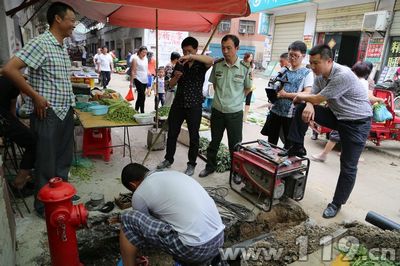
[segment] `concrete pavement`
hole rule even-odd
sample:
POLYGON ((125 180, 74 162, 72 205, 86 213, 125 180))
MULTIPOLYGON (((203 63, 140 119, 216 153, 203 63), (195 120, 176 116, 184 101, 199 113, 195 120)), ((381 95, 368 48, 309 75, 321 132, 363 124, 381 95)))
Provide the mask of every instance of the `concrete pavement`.
MULTIPOLYGON (((399 143, 383 142, 382 147, 374 147, 368 144, 363 156, 365 160, 359 163, 357 182, 348 202, 334 219, 326 220, 321 217, 322 211, 331 200, 333 195, 340 169, 338 151, 331 153, 325 163, 312 162, 311 164, 305 196, 299 203, 307 213, 321 225, 351 220, 363 221, 367 212, 373 210, 400 223, 400 194, 397 190, 400 186, 400 148, 399 143)), ((128 157, 122 157, 122 148, 115 148, 110 162, 105 162, 100 158, 93 159, 95 170, 90 180, 86 181, 71 179, 71 181, 76 187, 83 202, 89 201, 91 192, 104 193, 106 201, 112 200, 121 192, 126 192, 120 181, 120 173, 123 167, 130 162, 128 157)), ((17 218, 17 236, 19 247, 17 254, 17 265, 33 265, 34 258, 40 257, 43 252, 43 245, 46 241, 44 221, 31 214, 26 214, 26 218, 17 218)), ((147 130, 151 127, 137 127, 129 129, 133 147, 132 150, 134 162, 141 162, 146 154, 147 130)), ((193 177, 204 186, 223 186, 228 187, 229 172, 221 173, 215 173, 206 178, 198 178, 199 172, 205 167, 205 163, 199 158, 198 163, 193 177)), ((266 102, 264 87, 266 83, 265 79, 255 78, 257 89, 255 93, 256 99, 251 108, 262 117, 266 110, 263 106, 266 102)), ((186 167, 188 148, 178 143, 174 164, 171 169, 184 171, 186 167)), ((244 123, 243 133, 244 141, 248 141, 266 138, 260 134, 261 126, 251 123, 244 123)), ((109 88, 115 89, 125 96, 128 90, 128 82, 120 75, 113 74, 109 88)), ((316 141, 312 141, 309 134, 304 141, 309 155, 320 152, 327 141, 322 138, 316 141)), ((165 151, 152 151, 146 164, 150 168, 155 168, 158 163, 163 160, 165 151)), ((226 198, 231 201, 243 204, 252 210, 259 211, 232 190, 226 198)), ((112 129, 113 144, 121 143, 123 139, 123 129, 112 129)), ((146 100, 146 112, 150 112, 154 107, 154 98, 149 96, 146 100)), ((32 207, 32 196, 27 200, 32 207)), ((224 140, 227 143, 225 135, 224 140)))

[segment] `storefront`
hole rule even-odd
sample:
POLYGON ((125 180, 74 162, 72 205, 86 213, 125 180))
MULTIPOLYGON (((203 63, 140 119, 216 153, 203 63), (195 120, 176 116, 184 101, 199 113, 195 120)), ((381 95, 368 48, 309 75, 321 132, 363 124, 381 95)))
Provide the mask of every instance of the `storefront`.
POLYGON ((394 15, 392 24, 391 28, 389 32, 390 36, 390 41, 388 55, 387 62, 387 66, 392 67, 400 67, 400 0, 397 0, 394 9, 394 15))
POLYGON ((385 62, 385 66, 382 71, 379 77, 378 83, 381 83, 385 81, 392 80, 400 79, 400 20, 400 0, 397 0, 394 9, 394 14, 392 23, 391 27, 389 31, 389 44, 387 48, 387 56, 385 62))
POLYGON ((297 13, 299 14, 294 14, 278 16, 275 17, 274 28, 273 42, 271 60, 274 61, 278 61, 281 54, 288 51, 288 46, 294 41, 299 40, 303 40, 303 35, 306 17, 306 13, 297 13))
MULTIPOLYGON (((367 52, 369 37, 366 33, 362 33, 361 29, 364 13, 374 11, 375 3, 371 1, 371 3, 334 8, 324 9, 319 9, 317 12, 316 28, 317 36, 317 43, 319 44, 323 43, 328 45, 332 48, 334 56, 334 60, 339 63, 350 67, 358 61, 364 60, 367 52)), ((376 40, 379 44, 381 40, 376 40)))

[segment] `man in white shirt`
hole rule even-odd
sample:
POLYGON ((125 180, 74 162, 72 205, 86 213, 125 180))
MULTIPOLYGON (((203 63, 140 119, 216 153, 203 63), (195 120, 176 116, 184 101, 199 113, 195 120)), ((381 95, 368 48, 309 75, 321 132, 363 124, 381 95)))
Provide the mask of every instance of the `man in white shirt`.
POLYGON ((101 84, 102 84, 101 80, 102 80, 99 68, 99 64, 98 59, 99 55, 102 53, 102 49, 98 47, 97 52, 93 57, 93 63, 95 68, 95 72, 98 73, 99 73, 98 83, 101 84))
POLYGON ((99 67, 100 73, 102 77, 102 81, 103 89, 106 89, 108 84, 111 79, 111 71, 115 71, 113 69, 113 61, 112 56, 108 53, 108 49, 105 45, 102 49, 102 54, 98 55, 97 60, 99 67))
POLYGON ((204 189, 198 182, 184 174, 176 171, 166 171, 150 172, 145 166, 135 163, 124 166, 121 176, 122 182, 125 187, 133 192, 132 201, 133 210, 122 215, 122 225, 120 235, 120 245, 123 262, 125 266, 134 265, 139 248, 152 247, 159 248, 173 256, 175 260, 185 263, 205 263, 219 255, 219 250, 224 244, 224 226, 214 202, 204 189))

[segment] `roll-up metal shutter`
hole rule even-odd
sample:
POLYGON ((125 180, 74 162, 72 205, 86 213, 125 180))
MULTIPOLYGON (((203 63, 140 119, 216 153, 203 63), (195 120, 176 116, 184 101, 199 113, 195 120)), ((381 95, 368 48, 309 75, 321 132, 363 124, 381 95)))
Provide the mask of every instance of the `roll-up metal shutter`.
POLYGON ((361 29, 364 13, 374 11, 375 3, 371 1, 371 3, 334 8, 324 9, 318 9, 317 13, 316 32, 331 32, 354 31, 360 31, 361 29))
POLYGON ((400 36, 400 0, 396 0, 396 2, 394 8, 394 15, 393 20, 389 34, 392 36, 400 36))
POLYGON ((298 13, 300 14, 295 14, 280 16, 275 17, 275 24, 271 60, 275 61, 279 60, 279 55, 287 51, 289 45, 293 42, 299 40, 303 40, 303 36, 305 21, 305 13, 298 13))
POLYGON ((392 36, 400 36, 400 10, 394 13, 394 15, 392 23, 389 34, 392 36))

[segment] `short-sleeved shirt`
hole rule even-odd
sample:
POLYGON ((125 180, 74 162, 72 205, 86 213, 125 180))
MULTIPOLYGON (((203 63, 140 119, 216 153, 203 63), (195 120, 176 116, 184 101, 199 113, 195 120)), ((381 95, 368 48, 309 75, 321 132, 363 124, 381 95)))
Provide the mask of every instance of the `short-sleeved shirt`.
POLYGON ((9 112, 11 109, 11 105, 13 100, 16 99, 20 92, 18 88, 16 88, 12 82, 7 78, 3 76, 0 76, 0 114, 3 113, 9 112))
POLYGON ((372 110, 368 96, 368 92, 355 74, 347 67, 333 62, 332 70, 327 80, 320 76, 316 77, 314 82, 313 91, 314 95, 318 93, 327 98, 328 105, 338 120, 357 120, 367 118, 372 116, 372 110))
POLYGON ((157 171, 147 175, 144 180, 133 194, 132 201, 132 208, 146 214, 150 214, 159 219, 171 225, 174 230, 178 232, 179 238, 185 245, 194 246, 198 246, 206 243, 212 239, 224 230, 224 226, 214 201, 197 181, 180 172, 174 171, 157 171))
POLYGON ((194 60, 191 68, 187 62, 183 67, 183 74, 178 81, 177 85, 177 89, 173 105, 181 108, 185 108, 200 107, 204 100, 202 89, 207 69, 208 69, 205 64, 194 60))
MULTIPOLYGON (((312 87, 314 78, 311 70, 305 67, 300 68, 295 70, 288 69, 285 73, 289 83, 284 84, 284 90, 288 93, 295 93, 303 91, 307 87, 312 87)), ((279 116, 291 118, 294 116, 295 106, 292 101, 292 99, 282 98, 278 98, 276 102, 275 101, 270 111, 279 116)))
POLYGON ((97 62, 98 62, 100 67, 100 71, 106 71, 110 72, 111 70, 111 64, 113 64, 113 59, 110 53, 105 54, 101 53, 97 58, 97 62))
POLYGON ((238 57, 236 61, 233 65, 229 65, 224 59, 217 60, 214 65, 209 80, 214 86, 214 97, 212 107, 223 113, 233 113, 241 111, 243 108, 243 101, 245 94, 245 89, 250 89, 252 86, 251 69, 243 62, 238 57))
POLYGON ((93 62, 96 67, 97 67, 98 62, 99 64, 98 60, 98 56, 101 54, 96 53, 93 58, 93 62))
POLYGON ((148 61, 147 57, 140 58, 137 54, 135 54, 131 56, 131 63, 134 59, 136 63, 136 79, 142 83, 145 84, 147 84, 148 80, 148 61))
POLYGON ((153 84, 154 82, 154 87, 158 79, 158 89, 157 93, 165 93, 165 78, 163 77, 160 78, 159 76, 157 80, 157 78, 154 78, 153 84))
MULTIPOLYGON (((66 48, 58 42, 51 32, 49 30, 30 41, 24 48, 17 52, 15 56, 22 60, 29 67, 28 80, 33 89, 47 100, 57 116, 63 121, 66 116, 68 111, 75 103, 74 96, 70 79, 71 62, 66 48)), ((27 113, 32 113, 34 106, 31 98, 26 97, 27 113)))

